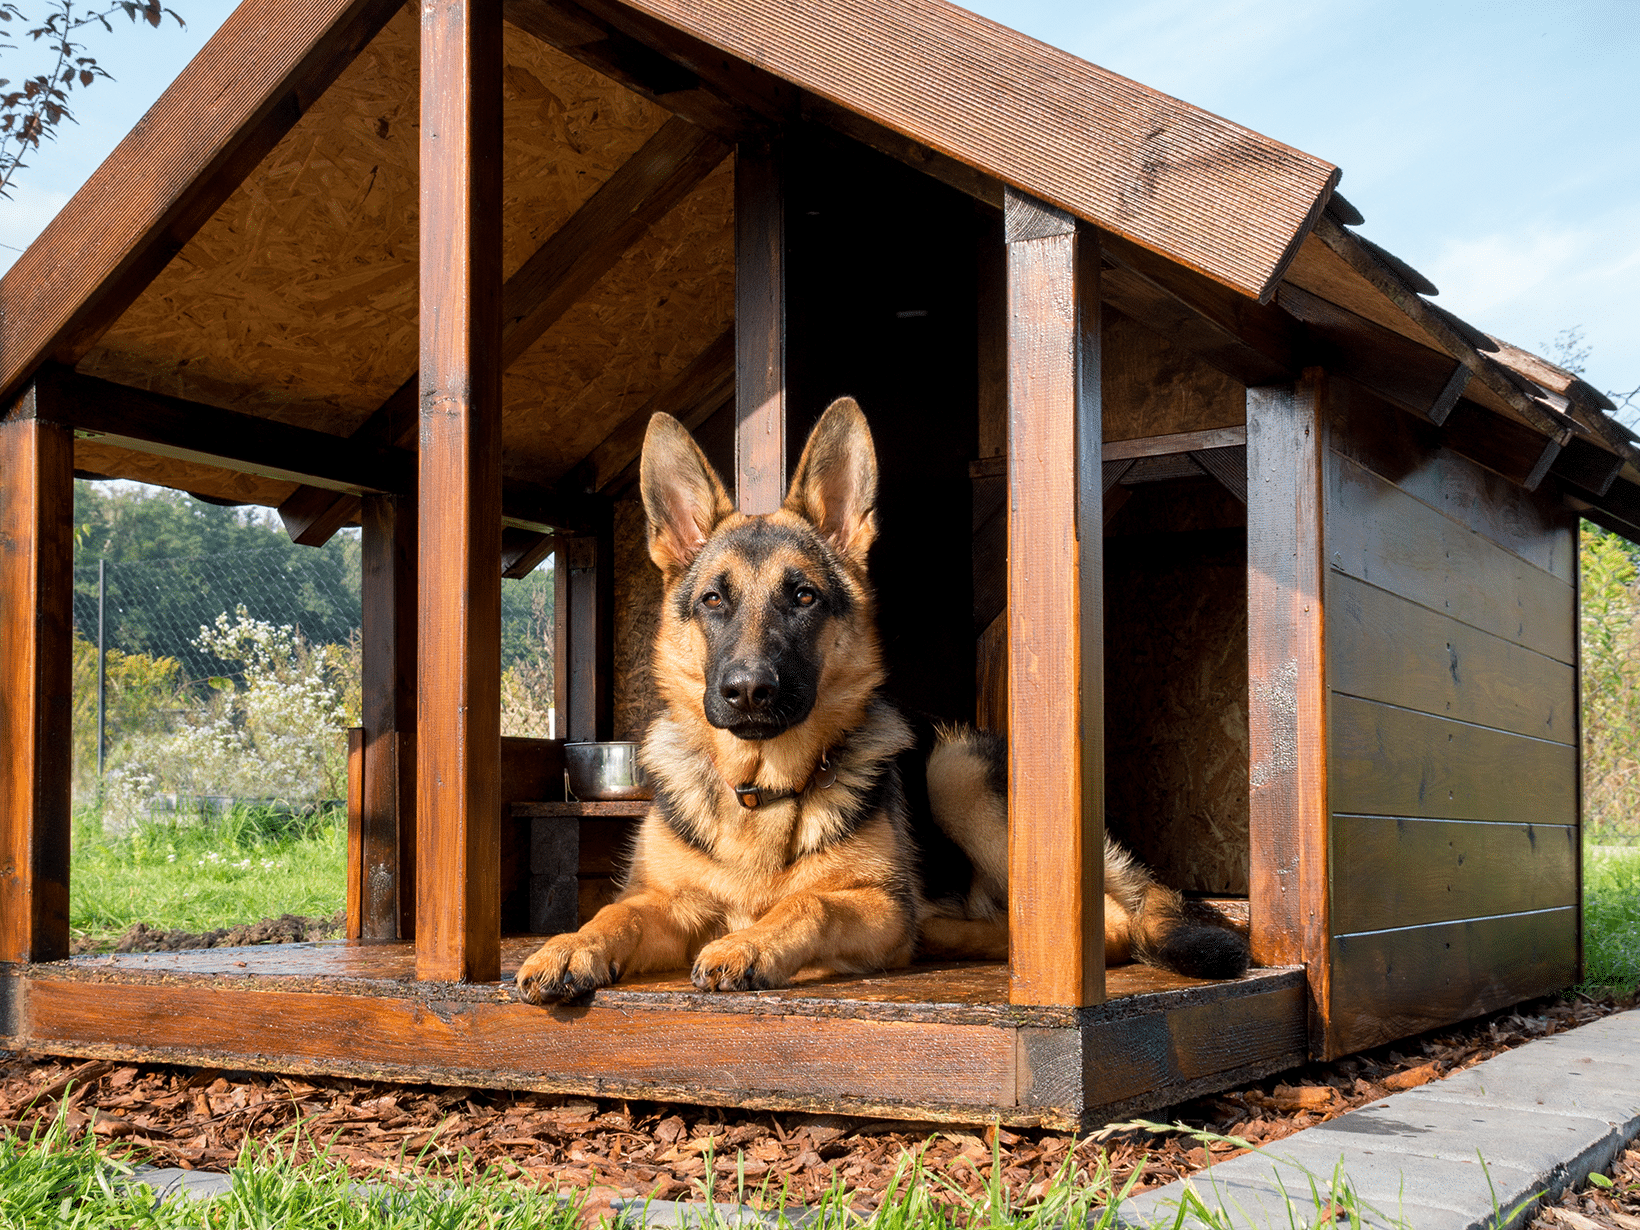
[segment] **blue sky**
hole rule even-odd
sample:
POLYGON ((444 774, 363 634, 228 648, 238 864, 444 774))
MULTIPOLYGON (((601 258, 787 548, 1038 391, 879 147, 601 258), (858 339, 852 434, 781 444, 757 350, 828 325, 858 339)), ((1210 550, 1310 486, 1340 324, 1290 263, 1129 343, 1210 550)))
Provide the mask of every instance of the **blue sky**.
MULTIPOLYGON (((1290 0, 971 0, 970 7, 1049 43, 1336 163, 1345 170, 1341 190, 1368 218, 1362 233, 1408 260, 1441 287, 1439 302, 1485 330, 1534 350, 1568 327, 1580 326, 1592 351, 1586 375, 1603 391, 1640 386, 1640 107, 1634 79, 1640 64, 1640 0, 1360 0, 1353 4, 1290 0)), ((120 80, 95 85, 78 104, 81 123, 35 157, 0 215, 0 269, 8 264, 123 135, 233 6, 224 0, 176 0, 190 27, 99 36, 90 48, 120 80)))

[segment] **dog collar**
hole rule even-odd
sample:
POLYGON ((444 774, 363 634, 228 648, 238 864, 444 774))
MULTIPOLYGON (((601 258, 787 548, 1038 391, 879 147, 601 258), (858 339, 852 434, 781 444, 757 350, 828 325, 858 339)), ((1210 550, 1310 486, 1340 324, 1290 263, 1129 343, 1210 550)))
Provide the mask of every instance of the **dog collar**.
POLYGON ((750 783, 732 788, 742 808, 749 810, 755 810, 767 804, 799 796, 810 788, 827 789, 836 782, 837 770, 830 760, 835 748, 823 754, 817 769, 807 782, 798 790, 776 791, 750 783))

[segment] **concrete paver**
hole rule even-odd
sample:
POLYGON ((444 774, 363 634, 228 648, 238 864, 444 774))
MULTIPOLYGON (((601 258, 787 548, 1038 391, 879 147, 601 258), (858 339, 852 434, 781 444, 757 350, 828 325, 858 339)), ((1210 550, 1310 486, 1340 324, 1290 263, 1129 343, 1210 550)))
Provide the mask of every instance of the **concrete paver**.
MULTIPOLYGON (((1537 1193, 1552 1197, 1608 1164, 1640 1131, 1640 1012, 1627 1012, 1513 1049, 1446 1080, 1401 1093, 1248 1154, 1226 1161, 1191 1179, 1135 1197, 1121 1207, 1122 1220, 1134 1225, 1172 1219, 1189 1185, 1203 1199, 1224 1191, 1228 1224, 1240 1230, 1288 1230, 1294 1223, 1293 1196, 1299 1224, 1317 1221, 1308 1175, 1316 1176, 1321 1190, 1340 1165, 1350 1187, 1389 1221, 1401 1220, 1413 1230, 1481 1230, 1537 1193)), ((1521 1224, 1529 1214, 1528 1206, 1497 1230, 1521 1224)))

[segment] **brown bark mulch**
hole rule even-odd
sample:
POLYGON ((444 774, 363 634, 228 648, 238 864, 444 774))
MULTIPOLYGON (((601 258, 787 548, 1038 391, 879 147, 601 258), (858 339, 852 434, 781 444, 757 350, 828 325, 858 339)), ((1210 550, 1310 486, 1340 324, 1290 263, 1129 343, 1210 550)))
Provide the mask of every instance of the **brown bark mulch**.
POLYGON ((1528 1230, 1640 1230, 1640 1149, 1627 1149, 1605 1173, 1612 1185, 1607 1186, 1592 1182, 1577 1190, 1568 1190, 1557 1202, 1542 1209, 1529 1225, 1528 1230))
MULTIPOLYGON (((61 1114, 74 1134, 88 1132, 126 1148, 136 1160, 185 1168, 226 1169, 247 1141, 281 1142, 300 1159, 326 1149, 361 1177, 465 1176, 491 1169, 547 1187, 592 1188, 594 1201, 621 1196, 699 1199, 709 1182, 717 1198, 780 1203, 813 1203, 837 1183, 856 1191, 855 1207, 873 1207, 908 1150, 920 1150, 936 1190, 977 1194, 991 1180, 996 1149, 1003 1184, 1019 1200, 1039 1196, 1068 1163, 1083 1179, 1104 1159, 1119 1186, 1137 1171, 1136 1192, 1174 1180, 1244 1150, 1231 1144, 1115 1126, 1080 1139, 1054 1130, 979 1128, 515 1093, 61 1059, 0 1052, 0 1127, 25 1133, 61 1114)), ((1588 1022, 1631 1005, 1631 1000, 1546 999, 1333 1063, 1309 1066, 1152 1116, 1263 1145, 1382 1098, 1458 1071, 1513 1046, 1588 1022)), ((1590 1230, 1566 1217, 1595 1215, 1569 1205, 1554 1230, 1590 1230)), ((1625 1230, 1640 1230, 1640 1223, 1608 1222, 1625 1230)))

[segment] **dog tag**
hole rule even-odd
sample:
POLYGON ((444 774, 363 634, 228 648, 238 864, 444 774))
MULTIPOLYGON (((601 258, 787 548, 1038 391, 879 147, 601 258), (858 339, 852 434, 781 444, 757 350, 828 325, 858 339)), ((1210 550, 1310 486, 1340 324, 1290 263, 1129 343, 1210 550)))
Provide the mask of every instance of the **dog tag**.
POLYGON ((831 765, 828 759, 823 758, 812 780, 812 784, 819 789, 826 789, 833 785, 837 778, 837 772, 835 767, 831 765))

